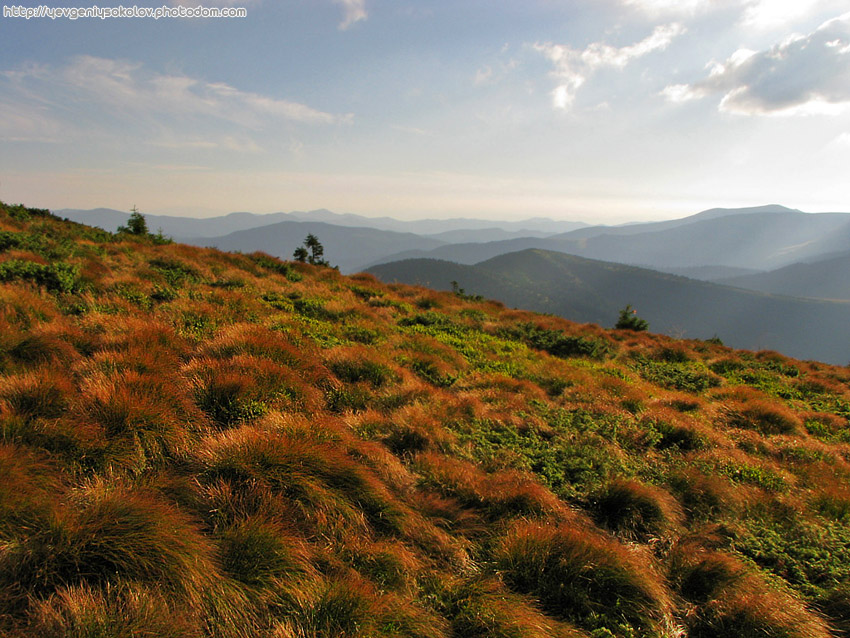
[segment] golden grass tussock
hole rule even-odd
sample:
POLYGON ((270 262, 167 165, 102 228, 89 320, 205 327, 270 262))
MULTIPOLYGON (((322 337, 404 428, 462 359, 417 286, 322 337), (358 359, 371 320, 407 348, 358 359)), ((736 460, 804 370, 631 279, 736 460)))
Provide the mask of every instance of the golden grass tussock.
POLYGON ((739 585, 730 587, 717 598, 704 605, 689 624, 689 636, 693 638, 760 638, 764 636, 781 636, 785 638, 830 638, 835 635, 830 631, 828 623, 819 615, 808 609, 803 603, 784 592, 772 589, 747 577, 739 585))
POLYGON ((205 594, 220 578, 211 543, 188 517, 153 494, 95 482, 68 494, 67 499, 36 526, 3 545, 0 551, 0 592, 19 601, 13 609, 26 608, 26 597, 47 598, 64 586, 80 584, 105 585, 123 580, 145 583, 170 598, 193 609, 202 609, 205 594))
POLYGON ((586 638, 588 634, 565 622, 557 620, 538 611, 531 598, 511 591, 497 578, 478 578, 467 580, 450 580, 439 584, 438 599, 445 608, 446 615, 453 618, 452 627, 455 635, 474 638, 586 638))
POLYGON ((431 452, 423 452, 414 457, 413 464, 421 479, 421 486, 444 496, 455 499, 464 506, 478 510, 488 517, 496 519, 507 519, 518 516, 563 512, 567 509, 547 490, 527 476, 515 471, 506 471, 489 474, 469 463, 431 452))
POLYGON ((99 426, 114 449, 113 455, 123 464, 130 464, 138 472, 150 467, 162 467, 171 459, 184 458, 192 444, 197 441, 198 426, 205 422, 201 413, 188 399, 178 392, 167 377, 130 371, 110 375, 102 374, 88 379, 81 389, 74 408, 75 417, 80 423, 99 426))
POLYGON ((0 414, 15 415, 27 420, 48 419, 57 419, 65 413, 73 398, 75 388, 65 373, 56 368, 41 367, 32 371, 10 376, 0 379, 0 414))
POLYGON ((728 424, 732 427, 746 429, 752 429, 764 435, 783 434, 795 434, 803 432, 803 425, 796 413, 789 409, 778 405, 774 401, 758 400, 732 402, 726 406, 725 411, 728 424))
POLYGON ((54 464, 49 462, 44 455, 13 444, 0 443, 0 538, 7 538, 21 527, 27 527, 35 524, 49 515, 61 490, 61 480, 54 464))
POLYGON ((47 638, 90 638, 94 636, 122 636, 144 638, 200 638, 204 637, 203 626, 196 615, 187 609, 176 606, 154 588, 132 583, 121 583, 97 588, 84 584, 61 588, 49 597, 34 604, 28 625, 28 632, 47 638))
POLYGON ((364 533, 370 528, 379 533, 399 533, 404 511, 376 478, 337 447, 319 441, 266 432, 246 425, 209 441, 201 451, 199 460, 203 465, 202 484, 220 489, 222 483, 228 487, 234 499, 233 507, 256 506, 261 514, 265 508, 275 508, 274 500, 288 502, 308 525, 337 530, 342 534, 347 527, 358 533, 364 533))
POLYGON ((730 479, 692 467, 686 467, 672 474, 668 479, 674 493, 678 498, 689 518, 697 520, 708 520, 723 516, 734 516, 741 512, 747 501, 747 490, 733 484, 730 479))
POLYGON ((680 529, 684 516, 681 505, 670 493, 661 488, 633 480, 615 479, 605 486, 592 498, 591 506, 594 517, 598 524, 627 539, 645 542, 655 539, 661 539, 675 534, 680 529))
POLYGON ((548 526, 537 523, 519 522, 508 529, 494 548, 494 559, 507 585, 518 592, 535 596, 540 602, 544 611, 589 630, 606 629, 612 632, 631 631, 643 636, 664 636, 671 621, 672 604, 669 593, 655 567, 622 545, 601 535, 567 525, 548 526))

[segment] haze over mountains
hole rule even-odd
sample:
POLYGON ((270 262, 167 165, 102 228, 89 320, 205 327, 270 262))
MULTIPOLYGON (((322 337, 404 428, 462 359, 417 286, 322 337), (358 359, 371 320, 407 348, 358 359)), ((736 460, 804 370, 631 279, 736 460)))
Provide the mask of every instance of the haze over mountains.
MULTIPOLYGON (((265 215, 239 213, 208 219, 146 215, 148 225, 186 243, 242 252, 262 251, 287 259, 308 233, 318 236, 325 248, 325 256, 343 272, 370 271, 386 281, 420 284, 449 290, 454 280, 470 294, 479 294, 514 306, 552 313, 578 321, 611 325, 626 302, 635 305, 654 331, 693 338, 718 336, 731 346, 752 349, 774 349, 793 356, 843 364, 850 360, 850 342, 845 337, 850 315, 850 213, 806 213, 777 205, 740 209, 713 209, 680 219, 609 227, 542 219, 529 219, 516 222, 465 219, 408 221, 337 214, 325 210, 265 215)), ((111 230, 126 222, 128 213, 106 209, 56 211, 59 216, 111 230)))

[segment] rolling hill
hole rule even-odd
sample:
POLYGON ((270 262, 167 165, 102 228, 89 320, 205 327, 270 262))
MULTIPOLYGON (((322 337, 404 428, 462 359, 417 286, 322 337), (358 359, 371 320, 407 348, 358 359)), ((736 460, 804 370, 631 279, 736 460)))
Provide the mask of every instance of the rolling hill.
POLYGON ((824 299, 850 300, 850 252, 840 255, 811 262, 798 263, 765 273, 757 273, 717 279, 718 283, 775 294, 824 299))
MULTIPOLYGON (((0 204, 0 634, 14 638, 134 637, 219 638, 841 638, 850 634, 850 373, 846 368, 639 332, 604 330, 452 293, 381 283, 368 274, 346 277, 334 269, 284 262, 262 253, 237 254, 173 243, 143 232, 114 234, 60 219, 43 210, 0 204)), ((522 288, 554 255, 506 256, 522 288)))
POLYGON ((653 330, 666 334, 705 339, 718 335, 726 343, 740 348, 777 350, 791 356, 820 360, 842 365, 850 361, 850 345, 845 338, 846 326, 850 324, 850 303, 807 300, 763 294, 619 264, 586 259, 565 254, 531 249, 499 256, 472 266, 432 260, 407 260, 373 267, 369 271, 384 281, 423 285, 445 290, 455 281, 469 293, 499 300, 510 306, 551 313, 574 321, 613 325, 619 309, 630 302, 649 323, 653 330))

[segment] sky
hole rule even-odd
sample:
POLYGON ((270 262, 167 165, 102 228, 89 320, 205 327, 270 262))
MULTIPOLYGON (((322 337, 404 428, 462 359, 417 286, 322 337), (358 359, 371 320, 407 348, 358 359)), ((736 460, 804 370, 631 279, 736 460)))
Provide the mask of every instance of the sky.
MULTIPOLYGON (((166 0, 165 5, 133 0, 138 6, 245 7, 244 18, 0 19, 0 200, 54 209, 104 207, 155 214, 210 216, 243 210, 258 213, 317 209, 405 219, 463 217, 516 220, 531 217, 610 223, 681 217, 709 208, 781 204, 810 212, 850 212, 850 3, 844 0, 166 0)), ((47 7, 95 6, 46 2, 47 7)))

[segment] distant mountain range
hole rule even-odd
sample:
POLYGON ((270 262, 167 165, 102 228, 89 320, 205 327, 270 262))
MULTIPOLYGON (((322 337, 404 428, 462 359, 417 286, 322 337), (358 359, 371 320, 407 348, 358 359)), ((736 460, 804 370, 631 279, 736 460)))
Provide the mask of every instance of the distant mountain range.
MULTIPOLYGON (((445 235, 443 241, 493 241, 519 236, 545 236, 562 233, 588 226, 584 223, 543 218, 533 218, 517 221, 471 219, 466 218, 413 220, 409 221, 385 217, 369 217, 351 214, 339 214, 323 209, 306 212, 283 212, 264 214, 237 212, 222 216, 206 218, 197 218, 144 214, 152 231, 160 228, 167 234, 177 237, 214 237, 285 221, 304 222, 321 222, 338 226, 370 228, 389 231, 425 235, 445 235)), ((129 217, 129 213, 111 209, 99 208, 90 210, 66 209, 53 211, 56 215, 111 231, 124 224, 129 217)))
POLYGON ((776 206, 770 206, 739 211, 718 209, 678 220, 616 227, 592 227, 543 238, 521 238, 481 244, 451 244, 427 251, 397 253, 379 261, 386 262, 419 257, 427 257, 468 264, 473 264, 503 254, 534 248, 662 270, 670 269, 720 267, 761 271, 773 269, 845 250, 850 246, 850 213, 808 214, 776 206))
POLYGON ((535 249, 501 255, 473 266, 431 259, 413 259, 376 266, 368 270, 382 281, 421 285, 449 291, 454 281, 467 292, 502 301, 509 306, 554 314, 575 321, 612 327, 621 308, 631 303, 650 324, 650 330, 678 337, 703 339, 719 336, 726 344, 737 348, 776 350, 793 356, 845 365, 850 359, 850 341, 846 338, 850 319, 850 302, 834 302, 776 296, 694 280, 650 270, 535 249))
MULTIPOLYGON (((626 302, 634 304, 656 332, 702 338, 717 335, 732 346, 754 349, 769 348, 799 357, 844 364, 850 359, 850 342, 845 337, 850 318, 850 272, 850 213, 807 213, 777 205, 748 208, 708 210, 682 219, 614 226, 590 226, 581 223, 538 218, 514 222, 466 219, 408 221, 335 213, 325 210, 259 215, 243 212, 207 219, 146 215, 150 230, 160 229, 180 242, 242 252, 262 251, 287 259, 310 232, 324 244, 326 258, 346 273, 368 270, 383 279, 448 289, 455 280, 468 292, 500 300, 509 305, 557 314, 574 320, 611 325, 626 302)), ((58 210, 55 214, 112 231, 126 222, 130 214, 108 209, 82 210, 58 210)))

